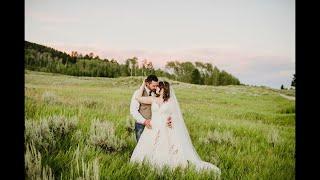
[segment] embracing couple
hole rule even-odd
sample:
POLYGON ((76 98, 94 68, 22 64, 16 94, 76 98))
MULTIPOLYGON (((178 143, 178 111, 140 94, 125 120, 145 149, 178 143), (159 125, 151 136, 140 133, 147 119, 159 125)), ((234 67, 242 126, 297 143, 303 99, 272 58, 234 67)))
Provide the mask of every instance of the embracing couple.
POLYGON ((130 161, 140 163, 147 161, 156 168, 160 169, 165 166, 172 168, 180 167, 185 168, 191 165, 194 165, 198 171, 203 170, 214 170, 219 177, 220 177, 221 172, 219 168, 211 163, 203 161, 201 159, 193 146, 176 97, 173 89, 168 82, 164 81, 158 82, 158 78, 154 75, 149 75, 143 82, 139 89, 135 91, 131 101, 130 112, 136 121, 135 125, 135 129, 137 144, 131 156, 130 161))

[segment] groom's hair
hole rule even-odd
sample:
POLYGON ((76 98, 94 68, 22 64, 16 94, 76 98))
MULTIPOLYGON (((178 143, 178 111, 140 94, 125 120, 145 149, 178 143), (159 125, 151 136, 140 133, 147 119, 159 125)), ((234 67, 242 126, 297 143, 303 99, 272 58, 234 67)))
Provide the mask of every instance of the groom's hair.
POLYGON ((156 75, 149 75, 146 80, 146 82, 152 83, 151 82, 153 81, 158 82, 158 79, 156 75))

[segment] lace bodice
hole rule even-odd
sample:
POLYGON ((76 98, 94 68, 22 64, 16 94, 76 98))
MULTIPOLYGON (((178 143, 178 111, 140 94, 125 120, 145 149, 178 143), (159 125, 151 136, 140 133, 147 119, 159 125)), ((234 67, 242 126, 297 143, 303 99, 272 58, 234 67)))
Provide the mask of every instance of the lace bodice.
POLYGON ((158 112, 158 111, 162 113, 165 113, 169 115, 171 113, 170 108, 169 110, 171 104, 170 101, 162 103, 163 104, 159 104, 155 101, 157 100, 153 100, 151 110, 152 108, 152 112, 158 112))
POLYGON ((151 105, 152 115, 152 123, 154 126, 163 125, 166 123, 166 119, 171 115, 172 111, 172 109, 170 101, 162 103, 163 104, 158 104, 154 99, 151 105))

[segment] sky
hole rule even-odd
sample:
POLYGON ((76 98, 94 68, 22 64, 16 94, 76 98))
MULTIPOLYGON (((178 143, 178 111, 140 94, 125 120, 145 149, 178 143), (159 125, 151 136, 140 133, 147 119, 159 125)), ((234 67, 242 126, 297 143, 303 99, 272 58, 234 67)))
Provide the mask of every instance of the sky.
POLYGON ((76 51, 83 54, 92 52, 102 58, 115 59, 120 63, 124 63, 126 59, 136 56, 140 62, 145 59, 152 61, 155 68, 164 68, 167 61, 201 61, 215 65, 221 70, 225 70, 239 79, 242 83, 250 85, 266 86, 279 89, 282 84, 286 87, 290 87, 295 68, 295 0, 191 0, 187 1, 171 0, 86 0, 25 0, 25 40, 48 46, 69 53, 76 51))

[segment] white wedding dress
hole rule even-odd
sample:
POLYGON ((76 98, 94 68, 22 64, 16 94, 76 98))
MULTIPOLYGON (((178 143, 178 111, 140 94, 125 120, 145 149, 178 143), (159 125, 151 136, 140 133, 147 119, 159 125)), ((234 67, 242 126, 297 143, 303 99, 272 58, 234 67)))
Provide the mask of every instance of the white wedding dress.
POLYGON ((220 169, 216 166, 210 163, 201 160, 193 146, 188 132, 183 120, 179 105, 172 88, 170 88, 170 92, 171 96, 169 100, 161 105, 154 100, 151 105, 152 117, 151 126, 152 124, 152 129, 145 127, 135 148, 130 158, 130 162, 134 162, 141 163, 145 160, 152 164, 155 168, 160 169, 166 166, 173 168, 180 166, 184 168, 190 163, 195 165, 197 171, 204 170, 214 170, 219 178, 221 173, 220 169), (166 120, 170 115, 172 118, 172 128, 167 127, 166 120))

